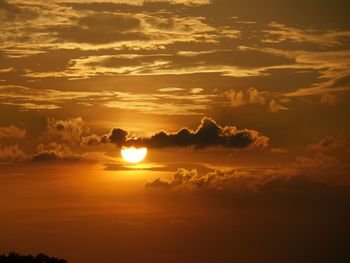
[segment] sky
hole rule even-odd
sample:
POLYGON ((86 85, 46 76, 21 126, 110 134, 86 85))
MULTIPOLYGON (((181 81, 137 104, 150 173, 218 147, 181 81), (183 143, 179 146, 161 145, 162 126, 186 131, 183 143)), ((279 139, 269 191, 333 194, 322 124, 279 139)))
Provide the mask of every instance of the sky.
POLYGON ((350 21, 348 17, 349 3, 344 0, 325 1, 247 0, 49 0, 0 0, 0 234, 0 254, 15 251, 26 254, 46 253, 75 263, 116 262, 129 263, 163 262, 170 263, 203 262, 350 262, 346 247, 350 240, 350 121, 350 21), (120 152, 123 147, 147 148, 148 154, 141 163, 132 164, 123 159, 120 152))

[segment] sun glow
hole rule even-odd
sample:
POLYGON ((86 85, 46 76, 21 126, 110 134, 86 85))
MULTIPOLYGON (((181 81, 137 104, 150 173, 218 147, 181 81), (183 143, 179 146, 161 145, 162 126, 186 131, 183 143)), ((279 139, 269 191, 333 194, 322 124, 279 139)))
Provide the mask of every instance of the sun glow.
POLYGON ((122 147, 121 152, 121 154, 124 160, 131 163, 136 163, 140 162, 146 157, 147 153, 147 148, 143 147, 144 148, 126 147, 122 147))

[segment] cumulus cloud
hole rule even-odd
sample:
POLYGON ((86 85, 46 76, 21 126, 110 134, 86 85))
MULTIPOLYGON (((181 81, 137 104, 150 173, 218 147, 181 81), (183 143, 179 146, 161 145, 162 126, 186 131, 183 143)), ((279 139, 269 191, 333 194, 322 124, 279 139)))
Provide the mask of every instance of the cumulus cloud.
POLYGON ((118 146, 122 146, 127 140, 127 138, 128 132, 122 129, 118 128, 113 128, 108 138, 110 142, 116 144, 118 146))
POLYGON ((269 104, 269 108, 271 112, 277 112, 285 110, 288 110, 288 108, 279 103, 277 100, 273 99, 272 99, 269 104))
POLYGON ((282 110, 288 110, 288 108, 282 105, 282 101, 287 102, 274 96, 268 92, 264 91, 260 91, 255 88, 250 88, 246 91, 238 90, 240 91, 232 90, 225 93, 226 97, 230 100, 230 107, 235 108, 242 107, 242 106, 255 104, 260 105, 268 105, 268 109, 272 112, 278 112, 282 110))
POLYGON ((80 156, 72 152, 67 145, 61 144, 59 144, 55 142, 50 143, 46 145, 40 143, 37 147, 37 153, 33 155, 32 160, 35 161, 55 161, 62 160, 71 161, 80 160, 81 158, 80 156))
POLYGON ((90 135, 81 137, 80 147, 81 146, 83 147, 88 146, 95 146, 100 144, 101 142, 101 137, 95 134, 90 135))
POLYGON ((47 126, 45 136, 51 139, 57 138, 63 141, 73 144, 80 144, 82 136, 87 134, 89 130, 84 122, 80 116, 76 118, 72 118, 64 120, 57 120, 53 118, 48 118, 47 122, 47 126))
POLYGON ((252 191, 277 191, 281 192, 301 191, 317 189, 325 184, 320 181, 315 180, 308 176, 298 174, 292 171, 287 170, 259 168, 260 169, 250 169, 246 168, 240 169, 236 169, 225 171, 214 170, 203 174, 198 173, 196 169, 189 169, 179 168, 170 179, 166 179, 159 177, 145 183, 145 188, 181 189, 194 190, 206 189, 217 190, 230 190, 243 191, 247 190, 252 191))
POLYGON ((209 174, 202 176, 198 174, 196 169, 191 170, 183 169, 185 168, 181 168, 174 174, 172 179, 168 181, 160 178, 158 178, 145 184, 145 187, 156 187, 154 188, 163 187, 161 188, 168 187, 170 188, 175 187, 182 187, 186 185, 186 186, 197 187, 201 187, 209 184, 212 179, 214 179, 217 174, 215 173, 209 174))
POLYGON ((133 138, 125 140, 125 132, 118 131, 123 135, 118 137, 117 144, 120 145, 126 144, 127 145, 144 145, 151 148, 191 147, 198 149, 217 146, 241 149, 263 149, 268 146, 269 138, 260 134, 258 131, 246 129, 239 129, 233 126, 225 126, 223 127, 218 124, 211 118, 206 117, 202 119, 200 126, 195 131, 187 128, 183 128, 174 133, 168 133, 164 131, 161 131, 148 138, 133 139, 133 138))
POLYGON ((14 125, 11 125, 7 127, 0 127, 0 139, 3 138, 25 138, 26 136, 26 130, 22 128, 18 128, 18 127, 14 125))
MULTIPOLYGON (((247 190, 257 190, 267 179, 275 177, 277 171, 266 169, 236 169, 224 171, 217 170, 213 170, 203 174, 199 173, 196 169, 191 169, 179 168, 174 174, 172 178, 167 180, 160 177, 150 181, 146 182, 145 187, 148 188, 163 188, 196 190, 201 189, 224 190, 226 189, 242 191, 247 190)), ((288 172, 284 171, 284 175, 288 176, 288 172)))
POLYGON ((21 162, 25 161, 29 159, 28 155, 23 152, 18 145, 4 146, 3 147, 0 143, 0 162, 21 162))
POLYGON ((262 92, 260 92, 256 89, 255 88, 251 88, 245 92, 243 91, 238 91, 232 90, 226 93, 227 96, 230 100, 230 106, 236 108, 236 107, 240 107, 249 104, 259 104, 264 105, 266 102, 266 93, 262 92))

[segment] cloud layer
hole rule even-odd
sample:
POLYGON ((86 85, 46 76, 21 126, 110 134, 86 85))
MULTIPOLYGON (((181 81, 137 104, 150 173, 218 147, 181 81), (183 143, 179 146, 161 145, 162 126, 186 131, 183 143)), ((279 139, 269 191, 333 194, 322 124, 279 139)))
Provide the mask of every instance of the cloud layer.
POLYGON ((169 133, 162 131, 155 134, 148 138, 127 138, 127 132, 121 129, 113 129, 109 137, 109 140, 119 146, 122 145, 141 145, 153 148, 189 147, 193 147, 196 149, 201 149, 209 147, 224 147, 242 149, 263 149, 268 146, 269 138, 260 134, 258 131, 246 129, 241 130, 233 126, 225 126, 223 127, 218 124, 211 118, 206 117, 201 120, 199 127, 195 130, 191 130, 187 128, 183 128, 175 133, 169 133))

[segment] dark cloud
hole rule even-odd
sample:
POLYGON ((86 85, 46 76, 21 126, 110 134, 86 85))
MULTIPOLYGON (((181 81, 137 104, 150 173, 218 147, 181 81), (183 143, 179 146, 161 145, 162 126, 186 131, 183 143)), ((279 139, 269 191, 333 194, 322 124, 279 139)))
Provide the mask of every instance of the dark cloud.
POLYGON ((149 138, 145 138, 134 140, 132 139, 127 141, 126 144, 142 144, 152 148, 183 147, 193 147, 198 149, 207 147, 218 146, 241 149, 246 148, 264 149, 268 144, 269 138, 260 134, 258 131, 245 129, 240 130, 232 126, 227 126, 223 127, 219 125, 211 118, 205 117, 202 120, 198 128, 194 131, 187 128, 183 128, 175 133, 169 133, 162 131, 155 134, 149 138))
POLYGON ((11 262, 36 263, 42 262, 51 263, 67 263, 67 260, 54 257, 50 257, 42 253, 35 256, 29 255, 23 255, 13 252, 12 252, 7 255, 6 254, 0 255, 0 261, 3 262, 11 262))
POLYGON ((127 138, 128 132, 122 129, 118 128, 113 128, 108 138, 109 142, 116 144, 118 146, 122 146, 127 140, 127 138))
POLYGON ((81 26, 91 28, 99 28, 112 27, 114 30, 122 32, 138 28, 140 25, 140 20, 136 18, 121 15, 99 14, 98 16, 94 15, 84 17, 79 20, 78 24, 81 26))
POLYGON ((3 12, 12 13, 16 14, 14 13, 20 13, 21 11, 22 10, 18 7, 9 3, 5 0, 1 0, 0 3, 0 10, 3 12))
POLYGON ((140 28, 140 20, 133 17, 121 15, 99 14, 98 16, 94 15, 84 17, 79 20, 76 25, 64 27, 56 27, 51 29, 56 32, 58 37, 64 41, 71 41, 81 43, 100 44, 109 43, 117 41, 140 40, 146 40, 149 38, 143 33, 135 30, 140 28))
POLYGON ((38 16, 39 15, 35 12, 31 10, 22 8, 5 0, 0 0, 0 20, 7 20, 12 21, 16 19, 32 19, 38 16))
POLYGON ((244 149, 248 148, 253 149, 263 149, 268 146, 269 138, 260 134, 258 131, 246 129, 241 130, 233 126, 227 126, 223 127, 217 124, 212 118, 204 117, 201 121, 201 123, 195 131, 187 128, 183 128, 174 133, 170 133, 163 131, 156 133, 150 137, 136 138, 132 138, 128 137, 128 132, 119 128, 115 128, 111 130, 110 134, 102 136, 100 140, 101 143, 105 143, 109 142, 115 144, 119 147, 124 146, 134 146, 154 148, 190 147, 194 147, 196 149, 201 149, 209 147, 227 147, 231 148, 244 149))

